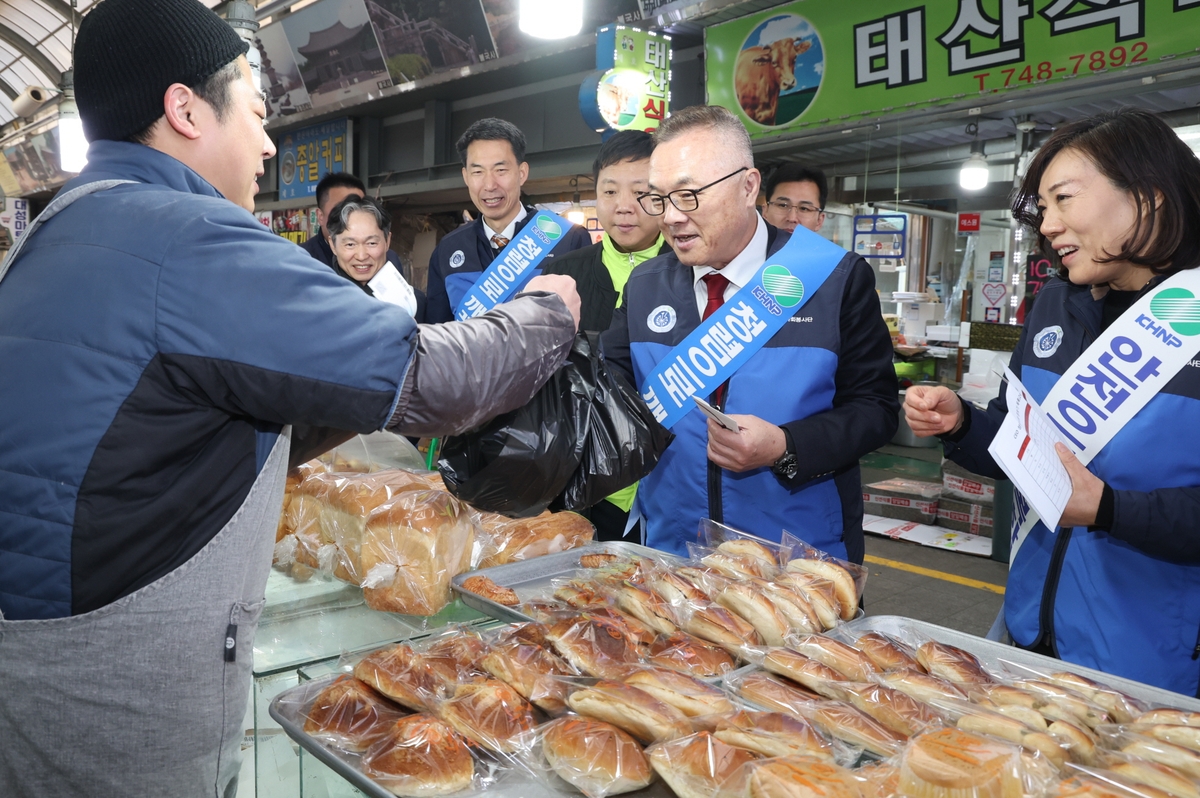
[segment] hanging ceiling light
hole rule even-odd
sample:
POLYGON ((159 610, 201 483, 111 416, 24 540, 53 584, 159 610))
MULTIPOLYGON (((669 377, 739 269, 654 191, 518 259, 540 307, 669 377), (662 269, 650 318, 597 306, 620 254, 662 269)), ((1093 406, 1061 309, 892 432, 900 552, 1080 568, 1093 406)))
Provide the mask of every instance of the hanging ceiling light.
POLYGON ((519 0, 519 27, 522 32, 537 38, 550 39, 560 39, 574 36, 579 33, 583 25, 584 0, 519 0))
POLYGON ((577 187, 578 181, 578 177, 571 179, 570 183, 575 189, 573 197, 572 205, 566 216, 568 220, 577 225, 583 226, 586 221, 586 215, 582 207, 580 194, 577 187))
POLYGON ((982 142, 975 140, 971 146, 971 153, 969 157, 963 164, 960 170, 960 185, 963 189, 973 191, 985 188, 989 182, 987 161, 984 157, 982 142))
POLYGON ((67 70, 63 72, 61 85, 62 93, 58 106, 58 123, 60 156, 60 166, 63 171, 69 173, 79 173, 87 163, 88 142, 84 134, 81 118, 75 101, 73 87, 73 70, 67 70))
MULTIPOLYGON (((88 142, 84 134, 82 122, 74 96, 73 75, 73 62, 72 66, 62 73, 60 88, 61 94, 58 107, 59 157, 61 170, 68 173, 80 173, 87 163, 88 142)), ((70 42, 73 50, 75 40, 74 17, 77 1, 71 0, 70 29, 70 42)))

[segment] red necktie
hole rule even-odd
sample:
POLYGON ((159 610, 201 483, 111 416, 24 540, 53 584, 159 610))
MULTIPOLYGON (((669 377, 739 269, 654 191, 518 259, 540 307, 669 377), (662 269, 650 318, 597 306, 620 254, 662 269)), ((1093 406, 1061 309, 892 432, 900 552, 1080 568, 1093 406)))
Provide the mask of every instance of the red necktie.
POLYGON ((498 250, 502 250, 507 246, 511 239, 495 233, 491 238, 491 242, 494 248, 498 250))
POLYGON ((701 320, 707 320, 724 302, 724 292, 731 282, 718 272, 711 272, 700 278, 706 283, 708 295, 707 304, 701 320))
MULTIPOLYGON (((706 283, 708 295, 707 303, 701 320, 707 320, 724 302, 724 292, 731 282, 718 272, 714 271, 702 276, 702 280, 706 283)), ((713 404, 719 408, 722 407, 728 383, 727 382, 719 386, 712 396, 713 404)))

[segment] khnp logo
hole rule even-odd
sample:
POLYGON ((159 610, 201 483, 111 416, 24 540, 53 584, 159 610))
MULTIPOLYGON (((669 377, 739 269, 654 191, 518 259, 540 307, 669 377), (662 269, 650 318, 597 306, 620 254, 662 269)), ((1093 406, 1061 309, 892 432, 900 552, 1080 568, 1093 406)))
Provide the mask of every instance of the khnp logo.
POLYGON ((543 215, 539 215, 536 220, 536 226, 542 232, 552 241, 560 238, 562 234, 561 226, 551 218, 543 215))
POLYGON ((1151 300, 1150 307, 1151 312, 1158 320, 1168 323, 1172 330, 1180 335, 1191 336, 1200 334, 1200 301, 1189 289, 1176 287, 1163 289, 1151 300))
POLYGON ((1046 358, 1050 357, 1057 351, 1063 340, 1063 329, 1056 325, 1047 327, 1038 332, 1034 340, 1033 350, 1035 355, 1040 358, 1046 358))
POLYGON ((802 301, 805 291, 803 283, 784 267, 779 265, 769 265, 764 270, 762 280, 763 286, 782 307, 794 307, 802 301))
POLYGON ((670 331, 675 327, 677 320, 677 314, 674 308, 668 305, 661 305, 652 310, 647 319, 647 324, 650 329, 658 333, 665 333, 670 331))

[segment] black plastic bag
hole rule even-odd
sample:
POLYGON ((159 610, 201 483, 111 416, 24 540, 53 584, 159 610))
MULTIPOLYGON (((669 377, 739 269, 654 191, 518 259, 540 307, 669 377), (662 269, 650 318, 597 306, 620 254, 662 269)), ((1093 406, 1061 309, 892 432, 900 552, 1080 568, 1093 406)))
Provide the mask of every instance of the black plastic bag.
POLYGON ((445 486, 455 496, 478 509, 518 517, 540 515, 562 491, 581 461, 588 408, 593 391, 570 358, 523 407, 497 417, 476 430, 445 440, 438 464, 445 486))
POLYGON ((446 440, 438 466, 449 492, 476 508, 515 517, 538 515, 553 503, 556 509, 583 509, 645 476, 654 466, 673 436, 654 420, 648 408, 622 378, 608 370, 600 356, 597 338, 578 335, 568 359, 526 406, 498 417, 479 429, 446 440))
POLYGON ((614 493, 633 484, 651 472, 674 436, 654 419, 652 412, 625 378, 607 367, 599 351, 599 340, 589 336, 587 363, 577 363, 578 368, 588 370, 593 391, 582 461, 553 509, 581 510, 593 506, 614 493))

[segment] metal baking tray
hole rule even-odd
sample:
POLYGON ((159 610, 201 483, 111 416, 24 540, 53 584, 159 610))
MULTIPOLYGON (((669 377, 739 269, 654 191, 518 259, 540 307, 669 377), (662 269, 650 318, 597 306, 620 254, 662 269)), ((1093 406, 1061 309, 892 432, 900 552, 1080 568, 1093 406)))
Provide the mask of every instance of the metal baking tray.
POLYGON ((843 633, 853 635, 874 631, 903 638, 906 633, 911 632, 937 641, 954 645, 975 655, 985 667, 997 672, 1004 672, 1003 662, 1050 671, 1069 671, 1108 685, 1129 695, 1155 705, 1162 705, 1200 712, 1200 700, 1177 693, 1046 656, 923 621, 898 616, 878 615, 864 617, 848 622, 833 633, 833 637, 841 637, 843 633))
MULTIPOLYGON (((269 705, 269 714, 284 730, 287 735, 309 753, 370 798, 395 798, 394 794, 360 771, 360 757, 336 750, 306 733, 303 728, 305 720, 303 713, 321 691, 339 677, 335 674, 318 680, 303 683, 276 696, 269 705)), ((564 783, 564 790, 558 790, 513 768, 506 767, 497 783, 486 788, 487 798, 560 798, 580 794, 564 783)), ((631 798, 671 798, 675 795, 661 780, 657 780, 646 789, 626 794, 631 798)), ((455 794, 463 797, 481 794, 474 791, 455 794)))
POLYGON ((549 599, 553 595, 549 585, 553 579, 576 576, 578 572, 592 570, 581 568, 579 562, 582 555, 594 553, 611 553, 620 556, 641 556, 684 562, 682 558, 637 544, 616 541, 593 543, 580 547, 531 559, 464 573, 452 579, 452 588, 461 595, 464 604, 504 622, 525 622, 533 619, 514 608, 491 601, 462 588, 462 581, 473 576, 484 576, 501 586, 513 589, 522 602, 537 598, 549 599))

